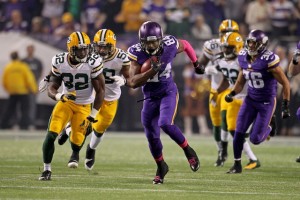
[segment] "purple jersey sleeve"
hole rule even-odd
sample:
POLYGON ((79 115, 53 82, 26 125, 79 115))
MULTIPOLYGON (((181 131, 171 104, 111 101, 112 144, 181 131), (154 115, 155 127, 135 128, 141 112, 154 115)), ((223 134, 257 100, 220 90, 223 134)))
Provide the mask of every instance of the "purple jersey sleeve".
POLYGON ((238 57, 239 64, 243 71, 243 75, 248 82, 248 96, 256 101, 267 101, 275 96, 277 92, 277 81, 269 70, 279 66, 280 60, 278 56, 272 52, 267 50, 261 54, 252 62, 250 62, 247 52, 244 50, 242 50, 238 57))
MULTIPOLYGON (((163 49, 161 55, 157 56, 162 64, 160 71, 153 77, 149 79, 145 86, 143 86, 143 91, 146 96, 151 94, 156 96, 162 93, 167 91, 171 88, 176 87, 171 72, 172 68, 171 64, 177 53, 177 50, 179 46, 178 40, 174 36, 168 35, 163 38, 162 43, 162 47, 163 49)), ((128 47, 128 56, 131 61, 135 61, 139 64, 142 65, 145 61, 151 57, 151 56, 144 52, 140 44, 140 43, 128 47)))

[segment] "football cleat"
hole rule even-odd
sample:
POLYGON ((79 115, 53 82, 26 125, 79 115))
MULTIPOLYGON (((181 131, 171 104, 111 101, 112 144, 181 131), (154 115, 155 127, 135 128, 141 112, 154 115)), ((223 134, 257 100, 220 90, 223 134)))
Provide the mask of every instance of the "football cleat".
POLYGON ((230 170, 226 172, 229 174, 233 174, 242 173, 242 168, 241 161, 235 161, 234 165, 229 169, 230 170))
POLYGON ((261 165, 259 160, 251 160, 250 158, 249 163, 243 168, 249 170, 259 168, 261 165))
POLYGON ((192 171, 196 172, 200 167, 200 162, 196 153, 193 148, 189 147, 191 146, 186 146, 188 147, 184 148, 184 152, 187 159, 190 165, 190 167, 192 170, 192 171))
POLYGON ((66 132, 66 129, 64 129, 60 135, 58 137, 58 143, 59 145, 63 145, 68 139, 69 137, 66 132))
POLYGON ((214 165, 216 167, 222 166, 221 167, 224 165, 224 162, 221 158, 221 151, 218 152, 218 157, 214 165))
POLYGON ((157 164, 158 166, 157 170, 156 175, 153 180, 153 184, 163 184, 165 175, 168 173, 169 169, 169 168, 165 161, 163 160, 161 161, 159 161, 161 162, 157 164))
POLYGON ((43 181, 47 181, 51 180, 51 176, 52 172, 48 170, 44 170, 46 171, 42 172, 41 177, 40 175, 39 180, 43 181))
POLYGON ((271 119, 270 125, 272 129, 270 132, 269 136, 271 137, 275 137, 273 136, 277 135, 277 128, 276 115, 274 114, 271 119))
POLYGON ((296 160, 296 162, 299 162, 300 164, 300 155, 296 160))
POLYGON ((79 158, 79 152, 75 152, 73 151, 69 161, 68 163, 68 167, 71 168, 78 168, 79 158))
POLYGON ((93 167, 95 162, 95 152, 96 150, 90 148, 90 146, 88 143, 86 153, 85 165, 85 169, 90 170, 92 170, 93 167))

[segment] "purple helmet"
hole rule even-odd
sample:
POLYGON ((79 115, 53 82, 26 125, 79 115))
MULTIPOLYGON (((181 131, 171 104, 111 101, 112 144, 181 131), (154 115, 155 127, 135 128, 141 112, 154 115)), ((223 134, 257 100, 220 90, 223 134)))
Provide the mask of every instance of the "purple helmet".
POLYGON ((156 55, 161 50, 162 46, 163 33, 161 27, 158 23, 150 21, 147 21, 142 24, 139 30, 139 39, 143 50, 147 53, 151 55, 156 55))
POLYGON ((249 55, 252 56, 254 56, 261 53, 265 50, 268 43, 268 37, 263 31, 259 30, 252 30, 249 34, 246 40, 246 42, 245 46, 249 55))

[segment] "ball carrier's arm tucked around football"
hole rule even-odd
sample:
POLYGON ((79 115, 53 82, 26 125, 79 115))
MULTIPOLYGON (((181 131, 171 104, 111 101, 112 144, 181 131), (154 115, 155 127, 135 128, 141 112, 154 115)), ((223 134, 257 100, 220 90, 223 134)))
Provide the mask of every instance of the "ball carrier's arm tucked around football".
MULTIPOLYGON (((160 60, 160 56, 163 50, 163 43, 162 39, 156 39, 152 41, 144 41, 143 42, 141 38, 142 49, 148 49, 144 51, 148 53, 150 58, 143 63, 144 64, 140 64, 134 60, 131 61, 130 74, 130 78, 127 82, 127 86, 135 88, 142 86, 151 78, 155 75, 160 72, 162 65, 166 65, 168 63, 164 63, 160 60)), ((202 74, 204 73, 204 67, 200 66, 195 52, 193 48, 188 41, 179 39, 178 44, 177 54, 180 53, 185 52, 188 56, 193 64, 197 73, 202 74)))

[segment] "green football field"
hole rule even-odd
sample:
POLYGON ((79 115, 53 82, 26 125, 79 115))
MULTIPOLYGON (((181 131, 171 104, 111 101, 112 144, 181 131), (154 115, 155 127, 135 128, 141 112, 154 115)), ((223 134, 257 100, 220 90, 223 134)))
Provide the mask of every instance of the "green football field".
MULTIPOLYGON (((156 171, 156 166, 149 151, 147 142, 143 133, 117 133, 111 132, 107 134, 98 148, 96 156, 96 163, 91 173, 84 169, 85 144, 80 154, 80 166, 76 169, 68 169, 67 164, 71 151, 70 144, 66 143, 63 147, 57 144, 52 165, 52 181, 37 181, 43 169, 42 156, 42 144, 46 131, 25 132, 9 131, 0 131, 0 199, 83 199, 88 200, 92 199, 133 200, 138 199, 161 200, 165 199, 170 200, 207 200, 211 199, 224 200, 246 199, 279 200, 285 199, 292 200, 300 200, 300 164, 294 161, 300 154, 300 137, 276 137, 258 146, 252 146, 254 151, 261 161, 262 166, 254 170, 244 170, 242 174, 225 174, 233 163, 232 145, 230 145, 229 158, 224 167, 217 168, 213 166, 217 157, 216 146, 212 137, 188 136, 189 144, 197 151, 201 161, 201 169, 197 172, 192 172, 182 150, 167 136, 162 132, 162 139, 164 146, 164 157, 169 166, 170 170, 166 177, 163 185, 153 185, 152 180, 156 171)), ((247 164, 247 160, 243 155, 243 164, 247 164)))

